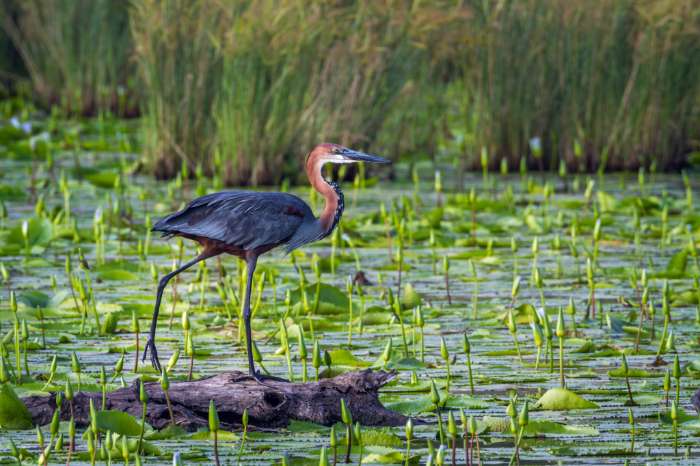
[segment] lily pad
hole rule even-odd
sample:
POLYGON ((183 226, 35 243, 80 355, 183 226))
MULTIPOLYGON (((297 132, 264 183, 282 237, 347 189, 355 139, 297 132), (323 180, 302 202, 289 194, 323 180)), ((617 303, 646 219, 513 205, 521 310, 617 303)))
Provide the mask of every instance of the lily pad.
POLYGON ((353 355, 350 351, 342 349, 338 349, 330 351, 331 360, 333 365, 347 366, 354 367, 366 367, 370 366, 370 363, 361 360, 353 355))
POLYGON ((141 424, 132 416, 126 412, 114 410, 102 410, 97 412, 97 427, 102 431, 110 431, 121 435, 132 436, 136 436, 140 435, 141 429, 141 424))
POLYGON ((33 426, 31 415, 26 407, 9 384, 5 383, 0 388, 0 427, 6 429, 27 429, 33 426))
POLYGON ((595 403, 585 399, 579 395, 565 388, 554 388, 549 390, 535 403, 534 407, 545 410, 557 410, 594 409, 600 407, 595 403))

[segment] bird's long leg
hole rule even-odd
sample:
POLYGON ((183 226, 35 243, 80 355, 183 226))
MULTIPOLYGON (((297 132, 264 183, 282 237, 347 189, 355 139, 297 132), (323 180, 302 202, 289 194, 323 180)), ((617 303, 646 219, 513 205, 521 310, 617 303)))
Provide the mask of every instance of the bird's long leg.
POLYGON ((252 348, 252 339, 251 318, 250 301, 253 284, 253 277, 257 262, 257 255, 253 254, 247 254, 246 258, 247 270, 247 279, 243 313, 246 337, 246 345, 249 368, 249 374, 253 377, 257 379, 257 375, 255 371, 252 348))
POLYGON ((155 336, 159 310, 164 289, 170 279, 201 261, 211 257, 211 253, 204 251, 195 258, 173 271, 163 276, 159 282, 155 304, 151 323, 149 335, 142 358, 142 362, 146 359, 149 349, 151 353, 151 362, 154 368, 160 373, 161 367, 158 357, 157 350, 155 344, 155 336))
POLYGON ((257 255, 253 253, 246 254, 247 274, 247 280, 244 301, 243 315, 246 335, 246 346, 249 369, 249 377, 261 384, 270 388, 276 388, 272 386, 264 384, 263 381, 268 380, 282 382, 290 382, 285 379, 268 375, 264 375, 255 370, 252 345, 251 311, 250 306, 251 294, 253 286, 253 277, 257 262, 257 255))
POLYGON ((288 380, 270 375, 264 375, 255 370, 252 344, 251 311, 250 306, 251 294, 253 286, 253 277, 257 262, 258 255, 249 252, 246 256, 247 272, 247 280, 244 301, 243 314, 246 338, 246 347, 249 369, 249 376, 243 376, 238 380, 242 380, 249 377, 261 384, 267 387, 275 389, 275 388, 262 382, 266 380, 282 382, 289 382, 288 380))

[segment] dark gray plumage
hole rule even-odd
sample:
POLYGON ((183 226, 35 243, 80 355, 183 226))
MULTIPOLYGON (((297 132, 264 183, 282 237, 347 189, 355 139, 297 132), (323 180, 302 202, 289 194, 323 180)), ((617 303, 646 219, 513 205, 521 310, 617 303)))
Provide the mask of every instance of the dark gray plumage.
MULTIPOLYGON (((231 191, 210 194, 196 199, 183 209, 162 219, 155 224, 152 230, 161 232, 165 235, 180 235, 188 237, 200 237, 218 241, 228 246, 243 250, 252 250, 289 243, 303 222, 312 222, 315 218, 311 210, 305 202, 291 194, 275 192, 268 193, 239 191, 231 191)), ((294 248, 301 246, 302 244, 295 244, 294 248)))

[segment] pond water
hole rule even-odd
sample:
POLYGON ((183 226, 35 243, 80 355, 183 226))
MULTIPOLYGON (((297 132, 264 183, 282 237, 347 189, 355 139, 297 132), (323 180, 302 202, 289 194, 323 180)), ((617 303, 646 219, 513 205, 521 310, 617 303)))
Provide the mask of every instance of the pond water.
MULTIPOLYGON (((598 177, 489 176, 467 176, 464 192, 454 193, 449 166, 442 169, 446 193, 434 193, 431 168, 422 167, 423 181, 383 183, 358 190, 346 182, 346 209, 338 236, 304 248, 293 257, 275 251, 261 259, 256 277, 265 279, 252 326, 265 368, 276 376, 289 376, 278 329, 281 318, 286 318, 295 380, 302 379, 297 336, 303 325, 309 356, 309 378, 314 378, 310 352, 314 339, 333 356, 332 371, 384 366, 399 371, 396 379, 381 391, 382 402, 418 420, 411 445, 412 463, 426 463, 429 440, 437 451, 440 443, 430 381, 434 380, 441 398, 443 422, 452 410, 461 433, 459 408, 477 421, 482 464, 508 464, 515 448, 505 408, 516 393, 518 410, 529 400, 529 426, 519 446, 522 464, 698 464, 700 421, 690 401, 700 382, 697 265, 695 250, 700 239, 699 179, 668 175, 615 174, 598 177), (557 328, 559 307, 562 313, 565 387, 596 405, 588 409, 544 410, 535 403, 547 390, 561 386, 557 328), (677 353, 681 371, 676 448, 664 387, 664 372, 671 371, 677 353), (538 368, 531 324, 543 303, 554 335, 551 363, 543 348, 538 368), (402 243, 403 342, 401 323, 388 303, 388 290, 398 293, 398 244, 402 243), (346 286, 359 267, 372 284, 354 292, 350 337, 346 286), (646 271, 649 302, 655 310, 654 323, 646 316, 639 331, 639 305, 643 293, 642 270, 646 271), (627 406, 627 385, 621 369, 623 352, 626 356, 635 406, 627 406), (470 338, 474 392, 470 390, 463 334, 470 338), (595 286, 595 318, 587 312, 590 297, 587 257, 595 286), (663 288, 666 281, 670 324, 664 332, 663 288), (315 310, 316 267, 325 287, 315 310), (307 306, 299 291, 301 278, 294 263, 304 270, 307 306), (446 287, 443 257, 449 258, 449 299, 446 287), (441 350, 441 338, 449 354, 449 376, 441 350), (631 444, 629 410, 634 418, 634 451, 631 444), (418 304, 425 326, 417 325, 418 304), (521 277, 514 297, 514 277, 521 277), (509 313, 516 333, 509 332, 509 313), (391 338, 391 354, 384 352, 391 338)), ((6 141, 0 164, 0 194, 8 213, 0 230, 0 249, 6 274, 0 295, 0 328, 9 366, 14 367, 14 316, 9 304, 9 290, 15 291, 19 302, 18 319, 27 321, 29 377, 12 387, 21 396, 62 389, 67 378, 77 385, 77 375, 70 369, 73 352, 81 363, 81 385, 98 391, 99 369, 104 366, 109 379, 124 349, 123 383, 130 384, 141 375, 156 377, 148 365, 135 374, 132 312, 137 315, 142 333, 148 328, 157 278, 197 252, 192 244, 146 236, 147 214, 153 220, 178 208, 182 202, 215 189, 211 180, 157 182, 134 171, 137 158, 119 151, 124 140, 116 134, 102 135, 89 125, 80 127, 78 150, 65 144, 68 130, 48 135, 51 158, 21 156, 20 136, 6 141), (93 288, 84 317, 76 280, 93 288), (52 356, 57 355, 57 369, 52 383, 46 384, 52 356), (66 257, 71 256, 73 287, 65 269, 66 257), (77 249, 83 252, 90 270, 81 267, 77 249), (104 328, 97 332, 94 310, 104 328)), ((188 311, 195 349, 194 378, 245 367, 245 351, 238 335, 237 301, 242 265, 230 256, 183 273, 176 283, 177 304, 170 286, 166 291, 156 338, 164 364, 176 348, 183 351, 170 380, 186 379, 189 365, 181 325, 181 313, 188 311)), ((329 444, 327 427, 298 423, 277 432, 251 432, 241 450, 240 431, 222 436, 219 447, 223 463, 281 464, 318 464, 319 448, 329 444)), ((172 464, 172 454, 179 451, 184 464, 212 463, 212 442, 202 433, 150 441, 160 454, 146 458, 145 464, 172 464)), ((404 463, 404 428, 363 429, 365 463, 404 463)), ((34 430, 2 430, 0 461, 12 465, 9 440, 32 455, 39 453, 34 430)), ((89 464, 83 439, 73 464, 89 464)), ((65 463, 65 450, 52 455, 50 463, 65 463)), ((399 179, 409 179, 406 167, 398 164, 399 179)), ((676 398, 676 380, 671 378, 670 400, 676 398)), ((461 439, 456 460, 464 465, 461 439)), ((308 188, 292 190, 308 200, 308 188)), ((447 448, 444 464, 452 464, 447 448)), ((109 387, 120 387, 120 376, 109 387)))

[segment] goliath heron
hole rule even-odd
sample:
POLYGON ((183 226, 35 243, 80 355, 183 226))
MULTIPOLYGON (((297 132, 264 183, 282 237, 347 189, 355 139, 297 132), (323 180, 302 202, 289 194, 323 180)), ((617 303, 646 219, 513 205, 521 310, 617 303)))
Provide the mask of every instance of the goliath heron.
POLYGON ((247 265, 247 279, 243 310, 249 371, 251 376, 259 381, 262 376, 255 371, 252 350, 250 303, 253 276, 258 256, 284 244, 288 253, 301 246, 324 238, 331 233, 339 221, 344 209, 343 194, 338 184, 323 177, 322 168, 325 163, 344 164, 358 162, 389 163, 386 159, 356 151, 334 144, 323 143, 317 146, 308 154, 305 164, 306 173, 312 186, 325 198, 325 207, 317 219, 309 206, 299 198, 291 194, 278 192, 258 192, 236 191, 214 193, 197 198, 182 210, 167 216, 156 223, 152 230, 164 233, 166 237, 179 236, 198 242, 202 248, 198 256, 162 277, 159 282, 149 336, 142 359, 144 361, 149 350, 152 364, 157 371, 161 370, 155 343, 155 336, 158 314, 164 289, 170 279, 201 261, 225 253, 233 255, 245 261, 247 265))

